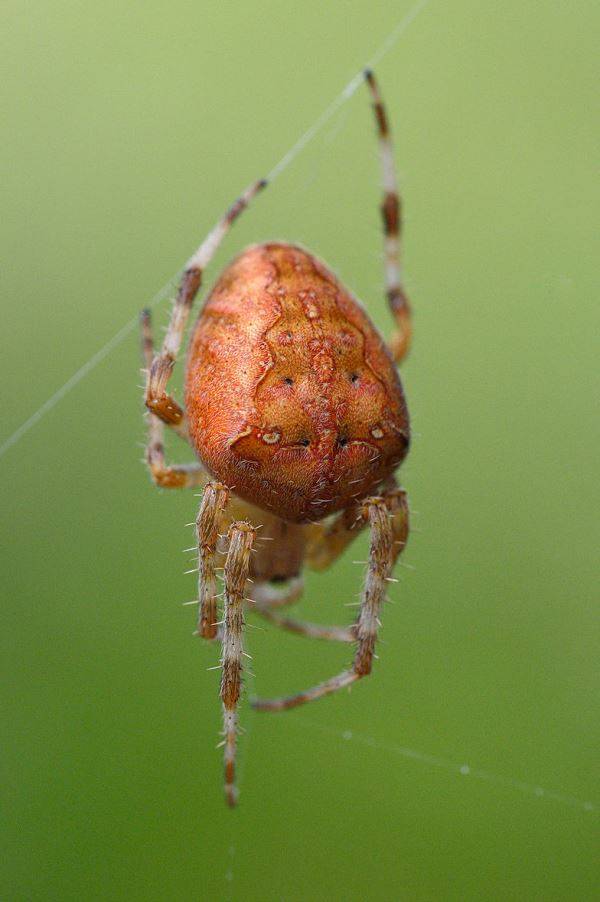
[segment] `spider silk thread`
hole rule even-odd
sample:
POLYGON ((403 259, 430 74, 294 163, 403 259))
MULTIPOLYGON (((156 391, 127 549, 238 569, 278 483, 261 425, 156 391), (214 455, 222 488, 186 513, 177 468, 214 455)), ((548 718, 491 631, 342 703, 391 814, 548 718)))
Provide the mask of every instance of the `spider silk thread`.
MULTIPOLYGON (((374 68, 389 52, 423 9, 429 4, 430 0, 419 0, 393 28, 363 69, 354 76, 307 130, 299 138, 268 173, 267 179, 270 184, 282 174, 340 109, 353 95, 364 80, 363 73, 365 68, 374 68)), ((139 320, 136 314, 97 351, 52 395, 0 445, 0 458, 26 434, 91 372, 137 328, 139 320)), ((164 285, 145 306, 153 308, 163 301, 172 291, 181 274, 180 269, 164 285)))

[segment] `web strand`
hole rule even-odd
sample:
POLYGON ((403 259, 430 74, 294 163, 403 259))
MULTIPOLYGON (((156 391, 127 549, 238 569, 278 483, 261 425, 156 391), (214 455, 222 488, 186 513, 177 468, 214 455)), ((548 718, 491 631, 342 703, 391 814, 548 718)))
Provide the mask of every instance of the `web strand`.
POLYGON ((289 720, 297 726, 307 726, 336 737, 346 742, 353 741, 371 748, 389 752, 397 756, 413 760, 431 767, 441 769, 462 777, 478 780, 519 791, 530 796, 555 802, 573 808, 594 813, 598 808, 593 802, 580 799, 569 794, 547 789, 539 785, 500 775, 464 763, 460 764, 452 760, 419 751, 348 730, 341 730, 318 723, 303 717, 289 720))
MULTIPOLYGON (((49 398, 0 445, 0 458, 26 434, 113 351, 131 334, 139 322, 136 315, 128 322, 92 356, 49 398)), ((351 98, 363 81, 362 69, 351 80, 269 172, 267 180, 272 183, 298 156, 332 118, 341 107, 351 98)), ((428 4, 430 0, 419 0, 395 26, 367 63, 365 68, 374 68, 393 48, 407 29, 419 14, 428 4)), ((146 306, 155 307, 170 293, 180 274, 175 273, 146 306)))
MULTIPOLYGON (((105 359, 112 351, 122 343, 125 339, 139 324, 139 319, 136 315, 128 322, 91 357, 45 402, 14 432, 5 441, 0 447, 0 457, 38 423, 40 419, 52 409, 81 381, 105 359)), ((155 307, 170 293, 177 278, 178 274, 170 279, 151 300, 147 306, 155 307)))

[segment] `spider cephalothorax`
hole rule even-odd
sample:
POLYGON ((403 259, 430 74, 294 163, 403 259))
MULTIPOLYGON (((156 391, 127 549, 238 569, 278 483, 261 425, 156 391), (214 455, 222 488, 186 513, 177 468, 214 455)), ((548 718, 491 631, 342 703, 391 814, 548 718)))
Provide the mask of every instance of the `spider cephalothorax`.
POLYGON ((395 485, 394 473, 409 448, 408 412, 395 365, 406 355, 410 337, 410 308, 400 282, 399 261, 400 210, 387 119, 373 74, 367 71, 380 139, 384 186, 382 210, 385 234, 387 296, 396 322, 396 331, 387 345, 363 309, 326 266, 306 250, 285 242, 250 246, 227 267, 206 300, 193 332, 187 356, 184 411, 166 391, 188 318, 204 270, 232 223, 266 182, 257 182, 237 201, 188 262, 161 351, 154 357, 149 312, 141 314, 147 371, 146 404, 150 412, 147 461, 154 480, 163 487, 205 486, 197 521, 199 636, 223 642, 221 694, 224 712, 225 780, 227 802, 235 804, 234 768, 238 702, 241 689, 243 610, 249 591, 254 608, 271 622, 304 635, 357 643, 351 668, 307 691, 285 698, 253 701, 258 710, 281 710, 318 698, 350 684, 371 672, 379 614, 394 562, 408 540, 408 512, 405 493, 395 485), (357 622, 348 627, 322 627, 285 618, 275 609, 300 597, 303 565, 322 570, 334 561, 365 525, 371 530, 370 558, 357 622), (201 463, 185 466, 165 466, 162 432, 165 423, 190 442, 201 463), (216 570, 220 555, 225 557, 223 615, 218 614, 216 570))

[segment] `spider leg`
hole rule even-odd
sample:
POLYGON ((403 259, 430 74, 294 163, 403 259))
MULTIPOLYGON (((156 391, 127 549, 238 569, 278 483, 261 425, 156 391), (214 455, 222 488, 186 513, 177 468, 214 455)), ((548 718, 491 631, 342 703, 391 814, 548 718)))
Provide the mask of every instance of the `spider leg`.
POLYGON ((353 641, 355 636, 353 627, 328 627, 301 621, 281 615, 272 609, 293 603, 300 597, 303 591, 303 582, 302 577, 294 577, 285 589, 281 589, 267 582, 257 584, 253 587, 252 592, 254 605, 252 610, 278 627, 312 638, 320 638, 341 641, 353 641))
MULTIPOLYGON (((148 412, 148 431, 146 451, 146 461, 153 480, 158 486, 166 488, 184 488, 202 486, 206 481, 206 474, 203 468, 197 463, 182 465, 166 465, 165 461, 164 438, 164 423, 153 413, 148 412)), ((150 311, 146 309, 140 313, 140 324, 143 361, 148 372, 152 363, 154 352, 151 315, 150 311)), ((184 419, 177 425, 170 424, 181 437, 188 440, 187 427, 184 419)))
POLYGON ((293 603, 301 597, 304 589, 304 582, 302 576, 298 576, 290 579, 285 586, 281 587, 269 581, 257 582, 252 586, 252 600, 261 612, 288 605, 293 603))
POLYGON ((289 581, 288 585, 283 589, 266 582, 260 583, 253 586, 252 591, 253 611, 280 628, 311 638, 319 638, 343 641, 353 641, 355 637, 352 627, 348 628, 335 626, 329 627, 301 621, 281 615, 274 609, 293 603, 301 597, 303 590, 303 577, 295 577, 289 581))
POLYGON ((298 620, 284 616, 264 606, 256 605, 254 610, 273 624, 281 628, 309 638, 315 638, 345 642, 353 642, 356 638, 355 626, 346 627, 336 626, 327 626, 298 620))
POLYGON ((328 522, 311 524, 308 536, 306 555, 307 565, 313 570, 322 571, 331 566, 362 531, 366 524, 363 514, 361 504, 357 503, 341 511, 328 522))
MULTIPOLYGON (((322 571, 332 564, 365 527, 367 522, 361 512, 361 505, 357 505, 343 511, 326 524, 312 524, 307 546, 307 563, 313 569, 322 571)), ((306 622, 283 616, 275 612, 268 606, 258 603, 254 610, 279 627, 306 637, 345 642, 354 642, 357 638, 357 624, 346 626, 327 626, 306 622)), ((394 488, 386 493, 385 500, 389 510, 393 515, 392 526, 394 533, 403 529, 403 514, 400 508, 399 497, 404 494, 393 482, 394 488)))
POLYGON ((399 363, 408 353, 412 332, 410 303, 402 285, 400 263, 400 237, 402 222, 401 211, 393 149, 388 119, 375 76, 371 70, 367 70, 364 75, 371 94, 379 139, 384 195, 381 211, 383 219, 384 231, 385 271, 386 293, 396 327, 389 343, 393 359, 399 363))
POLYGON ((220 637, 217 621, 216 558, 220 531, 222 527, 224 513, 229 497, 229 490, 221 483, 207 483, 203 495, 196 521, 196 531, 198 551, 198 598, 199 602, 197 631, 200 636, 207 639, 214 639, 220 637))
POLYGON ((350 685, 371 672, 380 613, 385 598, 387 583, 397 556, 405 545, 408 534, 408 509, 404 492, 394 490, 390 495, 392 511, 384 496, 365 499, 362 506, 364 520, 370 525, 371 541, 368 568, 364 585, 359 615, 354 627, 357 646, 351 668, 307 690, 291 696, 271 699, 255 699, 252 704, 257 710, 268 711, 285 710, 316 699, 350 685))
POLYGON ((198 249, 187 263, 174 304, 165 338, 160 353, 156 355, 149 369, 146 390, 145 402, 148 409, 166 423, 177 426, 182 423, 184 416, 182 408, 166 391, 167 384, 172 373, 182 341, 190 310, 201 284, 203 271, 211 260, 231 226, 253 198, 267 184, 263 179, 251 185, 231 207, 208 235, 198 249))
POLYGON ((255 535, 255 529, 246 521, 235 521, 229 529, 229 546, 225 566, 224 620, 222 647, 222 676, 220 693, 223 705, 224 731, 224 771, 225 793, 227 803, 233 807, 237 801, 237 790, 235 784, 235 764, 237 733, 237 709, 241 688, 242 660, 243 651, 242 634, 244 623, 243 607, 246 581, 248 577, 251 551, 255 535))

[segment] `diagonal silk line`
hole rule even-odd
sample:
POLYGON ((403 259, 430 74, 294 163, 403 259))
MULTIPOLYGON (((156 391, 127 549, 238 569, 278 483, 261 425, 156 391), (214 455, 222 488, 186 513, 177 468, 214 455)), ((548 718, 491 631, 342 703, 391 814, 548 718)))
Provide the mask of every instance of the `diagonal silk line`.
MULTIPOLYGON (((27 433, 81 381, 105 359, 139 324, 139 317, 135 316, 128 322, 91 357, 49 398, 0 445, 0 458, 27 433)), ((170 279, 151 300, 147 306, 156 307, 172 289, 174 281, 178 278, 179 273, 170 279)))
MULTIPOLYGON (((136 327, 138 323, 138 317, 134 316, 94 354, 50 397, 0 445, 0 458, 27 433, 48 413, 80 382, 104 360, 115 348, 119 346, 136 327)), ((363 81, 363 70, 355 75, 308 129, 304 132, 268 174, 267 181, 272 182, 282 173, 316 136, 343 105, 351 98, 363 81)), ((365 68, 374 68, 393 47, 419 14, 428 4, 430 0, 419 0, 395 26, 367 63, 365 68)), ((146 306, 155 307, 169 294, 180 273, 175 273, 146 306)))
POLYGON ((352 741, 374 749, 383 751, 424 764, 430 767, 442 769, 458 776, 486 782, 515 790, 539 799, 543 799, 588 812, 597 812, 597 806, 594 802, 576 797, 566 793, 548 789, 540 785, 524 781, 514 777, 501 775, 476 767, 424 752, 349 730, 341 730, 310 720, 305 718, 290 721, 299 727, 309 727, 347 741, 352 741))

